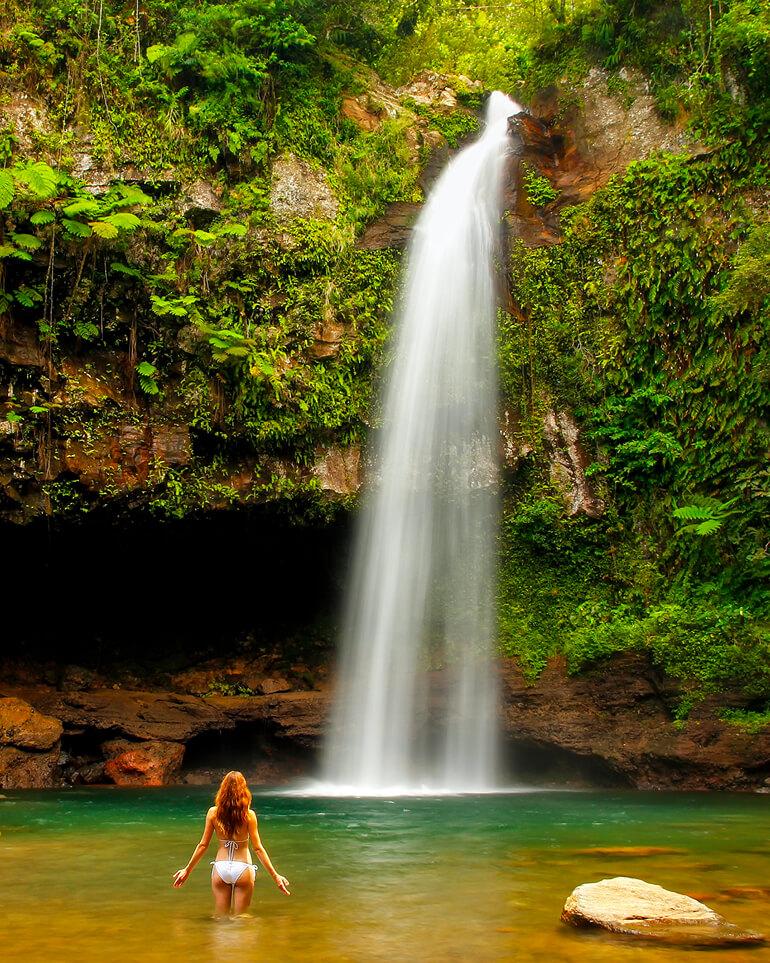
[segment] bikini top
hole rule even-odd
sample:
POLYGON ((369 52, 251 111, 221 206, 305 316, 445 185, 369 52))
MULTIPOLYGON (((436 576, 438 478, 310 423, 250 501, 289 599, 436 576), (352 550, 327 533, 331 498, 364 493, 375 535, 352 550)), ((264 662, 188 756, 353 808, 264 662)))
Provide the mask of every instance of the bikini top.
POLYGON ((249 840, 248 837, 246 839, 238 840, 225 840, 218 838, 218 842, 224 846, 227 850, 229 855, 229 860, 233 862, 233 856, 234 850, 239 850, 239 843, 244 842, 248 844, 249 840))

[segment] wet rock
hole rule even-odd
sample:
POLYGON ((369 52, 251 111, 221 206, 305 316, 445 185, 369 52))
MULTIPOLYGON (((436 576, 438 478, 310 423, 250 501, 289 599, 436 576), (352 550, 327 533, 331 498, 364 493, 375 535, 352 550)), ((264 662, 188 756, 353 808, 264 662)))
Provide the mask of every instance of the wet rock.
POLYGON ((395 92, 400 99, 409 98, 419 105, 443 108, 450 110, 458 109, 459 105, 457 99, 456 92, 452 86, 448 77, 429 70, 423 71, 407 85, 400 88, 395 92))
POLYGON ((60 372, 63 382, 54 395, 53 400, 58 405, 96 409, 101 407, 109 401, 119 404, 126 404, 128 400, 122 390, 117 372, 124 360, 117 354, 90 352, 87 363, 77 358, 62 358, 60 372))
POLYGON ((63 690, 76 691, 87 689, 93 681, 94 677, 94 672, 77 665, 68 665, 63 668, 60 682, 60 686, 63 690))
POLYGON ((22 689, 25 698, 40 711, 51 713, 64 722, 68 729, 76 728, 98 732, 120 732, 135 739, 183 742, 205 730, 228 728, 230 724, 227 717, 209 703, 195 697, 170 693, 145 692, 116 689, 96 689, 85 692, 57 692, 48 688, 22 689))
POLYGON ((551 484, 562 494, 571 517, 583 514, 593 518, 600 518, 606 508, 605 502, 597 496, 586 474, 590 460, 581 442, 579 426, 570 412, 549 410, 543 418, 544 437, 549 461, 551 484))
POLYGON ((343 116, 352 121, 362 130, 369 132, 376 130, 382 122, 381 109, 373 105, 370 97, 355 97, 349 96, 343 98, 341 109, 343 116))
POLYGON ((645 653, 619 653, 570 677, 563 657, 552 659, 534 684, 527 680, 513 658, 501 661, 504 724, 510 739, 526 746, 561 750, 577 763, 606 770, 609 785, 613 776, 638 789, 698 789, 755 790, 770 770, 770 732, 752 734, 723 722, 718 716, 726 702, 744 707, 748 700, 744 693, 736 693, 734 701, 722 693, 721 704, 705 702, 692 711, 686 725, 674 727, 673 718, 682 693, 679 683, 660 674, 645 653))
POLYGON ((44 104, 28 93, 16 90, 8 92, 0 109, 0 127, 9 127, 17 141, 19 150, 23 153, 34 152, 39 136, 54 132, 55 127, 44 104))
POLYGON ((356 446, 351 446, 344 448, 340 446, 322 447, 316 449, 316 461, 312 469, 313 476, 318 479, 321 489, 339 494, 353 494, 361 488, 362 479, 361 450, 356 446))
POLYGON ((101 745, 107 760, 104 766, 104 775, 118 785, 134 785, 157 786, 173 783, 179 774, 184 754, 184 745, 173 742, 152 740, 140 743, 133 743, 122 740, 110 740, 101 745))
POLYGON ((60 720, 40 713, 24 700, 14 697, 0 698, 0 788, 49 788, 56 784, 55 774, 61 754, 60 739, 63 729, 60 720))
POLYGON ((176 467, 187 464, 191 456, 191 445, 188 425, 124 422, 87 437, 67 437, 60 452, 61 470, 74 474, 87 489, 98 490, 108 485, 123 491, 129 491, 146 486, 151 472, 157 473, 158 467, 176 467))
POLYGON ((271 695, 276 693, 287 692, 291 690, 291 686, 284 678, 265 678, 258 685, 259 691, 265 695, 271 695))
POLYGON ((45 362, 37 331, 18 324, 12 324, 6 317, 0 330, 0 360, 24 367, 42 367, 45 362))
POLYGON ((19 698, 0 698, 0 745, 15 747, 19 749, 48 750, 57 745, 63 730, 62 722, 57 718, 42 714, 27 702, 19 698))
POLYGON ((312 166, 306 161, 290 153, 278 158, 273 162, 270 201, 271 207, 279 223, 287 224, 296 218, 312 218, 326 220, 333 220, 337 214, 339 203, 328 183, 324 172, 312 166))
POLYGON ((105 772, 105 762, 93 762, 82 765, 78 767, 77 771, 83 783, 87 785, 101 784, 104 780, 105 772))
POLYGON ((337 356, 347 330, 346 324, 336 318, 332 317, 315 322, 312 330, 313 342, 307 350, 308 357, 318 360, 337 356))
POLYGON ((294 691, 263 696, 241 697, 213 696, 206 700, 213 707, 227 717, 231 725, 253 722, 269 722, 278 736, 304 748, 318 749, 322 741, 331 704, 331 693, 325 689, 310 691, 294 691))
POLYGON ((224 209, 223 203, 211 184, 203 180, 199 180, 185 190, 176 207, 182 215, 193 223, 194 227, 199 229, 207 227, 213 220, 221 214, 224 209))
POLYGON ((46 752, 30 752, 12 747, 7 746, 0 748, 0 788, 9 789, 39 789, 52 788, 58 784, 56 773, 60 753, 58 747, 46 752))
POLYGON ((404 248, 408 243, 414 223, 421 209, 421 205, 404 202, 396 202, 388 205, 383 215, 368 226, 356 243, 357 249, 378 250, 389 248, 398 249, 404 248))
POLYGON ((608 85, 609 75, 594 67, 581 87, 564 91, 553 85, 537 93, 527 113, 516 115, 510 125, 519 142, 518 156, 550 180, 560 195, 542 211, 537 211, 529 205, 518 181, 511 185, 513 219, 523 228, 525 242, 531 243, 526 234, 536 235, 535 221, 540 220, 545 243, 553 243, 550 237, 559 235, 555 213, 564 206, 582 202, 609 181, 610 177, 623 172, 632 161, 643 159, 662 151, 700 155, 706 150, 683 128, 667 124, 658 115, 654 100, 644 78, 627 70, 621 78, 627 89, 622 93, 611 92, 608 85))
POLYGON ((574 926, 600 927, 613 932, 670 942, 698 945, 723 946, 739 943, 760 943, 766 941, 760 934, 742 931, 703 904, 687 896, 673 892, 639 879, 624 876, 578 886, 567 899, 561 917, 562 921, 574 926))

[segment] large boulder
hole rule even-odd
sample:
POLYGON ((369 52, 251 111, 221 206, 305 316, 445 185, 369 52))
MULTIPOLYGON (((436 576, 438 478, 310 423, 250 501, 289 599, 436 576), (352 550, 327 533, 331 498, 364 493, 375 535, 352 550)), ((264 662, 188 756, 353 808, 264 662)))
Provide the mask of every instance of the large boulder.
POLYGON ((14 697, 0 698, 0 788, 49 788, 55 785, 55 771, 59 761, 62 724, 58 719, 40 713, 24 700, 14 697))
POLYGON ((111 740, 101 745, 107 760, 104 767, 104 775, 118 785, 125 786, 131 785, 154 786, 166 785, 175 782, 180 771, 185 749, 184 745, 174 742, 154 740, 140 743, 135 743, 124 740, 111 740))
POLYGON ((665 941, 698 945, 729 945, 733 943, 754 943, 765 942, 765 938, 759 934, 740 930, 704 904, 692 898, 636 878, 616 877, 578 886, 567 899, 561 917, 563 922, 576 926, 600 927, 613 932, 665 941))
POLYGON ((0 698, 0 745, 14 747, 26 750, 51 750, 60 739, 63 729, 61 720, 40 713, 27 702, 18 697, 0 698))

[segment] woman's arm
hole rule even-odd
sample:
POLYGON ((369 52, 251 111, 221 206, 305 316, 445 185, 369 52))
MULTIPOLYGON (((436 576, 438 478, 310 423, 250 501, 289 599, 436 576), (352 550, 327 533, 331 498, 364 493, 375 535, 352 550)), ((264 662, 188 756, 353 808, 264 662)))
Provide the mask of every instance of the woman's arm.
POLYGON ((192 870, 206 852, 212 837, 214 830, 214 823, 213 818, 215 810, 213 807, 207 813, 204 830, 202 837, 195 849, 186 867, 178 871, 174 875, 173 886, 178 888, 182 886, 190 874, 192 870))
POLYGON ((249 814, 249 834, 252 846, 255 853, 262 864, 272 877, 280 890, 287 895, 290 895, 289 886, 289 881, 284 877, 277 873, 272 864, 267 852, 262 844, 258 831, 256 815, 250 809, 249 814))

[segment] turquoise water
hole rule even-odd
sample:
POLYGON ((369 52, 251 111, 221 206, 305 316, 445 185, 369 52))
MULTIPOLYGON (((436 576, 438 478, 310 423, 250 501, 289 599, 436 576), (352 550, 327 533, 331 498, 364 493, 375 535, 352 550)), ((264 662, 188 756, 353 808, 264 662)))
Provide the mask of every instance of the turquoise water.
POLYGON ((156 790, 99 789, 62 792, 6 792, 0 800, 2 960, 101 961, 251 960, 312 961, 646 961, 692 961, 698 952, 708 952, 708 959, 770 963, 770 948, 701 951, 632 942, 607 934, 574 930, 558 922, 563 902, 576 885, 610 876, 633 875, 699 897, 730 920, 748 928, 770 931, 766 888, 770 885, 770 795, 627 793, 524 793, 494 796, 355 800, 265 794, 254 797, 262 837, 275 865, 292 882, 292 897, 282 896, 264 871, 259 872, 250 919, 212 920, 208 862, 214 847, 181 890, 171 888, 172 873, 184 865, 198 840, 213 790, 199 787, 156 790), (664 847, 675 851, 651 855, 585 852, 616 847, 664 847))

